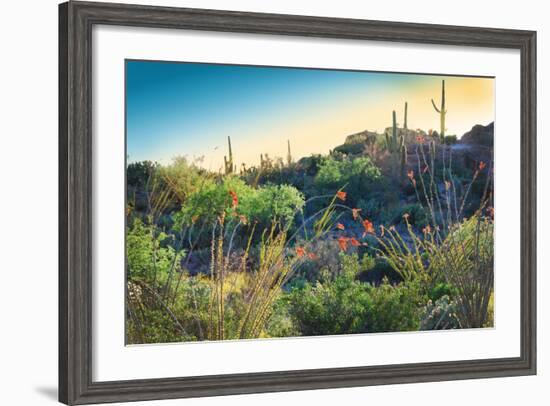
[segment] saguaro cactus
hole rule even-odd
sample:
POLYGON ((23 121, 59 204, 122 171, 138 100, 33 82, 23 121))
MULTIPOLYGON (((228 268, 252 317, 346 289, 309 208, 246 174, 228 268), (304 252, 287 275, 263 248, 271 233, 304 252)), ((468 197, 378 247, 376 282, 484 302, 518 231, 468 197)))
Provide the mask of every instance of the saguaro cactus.
POLYGON ((405 143, 403 142, 400 149, 400 167, 401 179, 405 179, 406 168, 407 164, 407 148, 405 143))
POLYGON ((407 118, 408 108, 408 104, 409 103, 405 102, 404 113, 404 122, 403 126, 404 130, 406 130, 408 129, 407 124, 407 118))
POLYGON ((392 113, 393 124, 392 125, 392 141, 391 139, 392 145, 392 152, 398 151, 397 150, 398 146, 397 131, 397 127, 396 114, 395 109, 392 113))
POLYGON ((436 112, 439 113, 440 117, 440 137, 442 142, 444 141, 445 133, 445 117, 447 112, 446 108, 445 97, 445 80, 442 80, 442 91, 440 107, 438 108, 435 103, 433 99, 431 99, 432 104, 436 112))
POLYGON ((229 136, 228 137, 228 142, 229 158, 226 157, 228 156, 224 156, 225 173, 226 175, 234 173, 236 170, 236 168, 233 162, 233 156, 232 151, 231 140, 229 136))

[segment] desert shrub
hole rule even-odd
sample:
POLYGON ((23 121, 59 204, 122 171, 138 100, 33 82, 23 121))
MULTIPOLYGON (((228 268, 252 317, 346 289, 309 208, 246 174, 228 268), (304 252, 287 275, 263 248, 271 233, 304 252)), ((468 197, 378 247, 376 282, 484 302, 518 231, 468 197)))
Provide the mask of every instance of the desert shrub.
POLYGON ((285 225, 293 220, 296 212, 304 205, 303 195, 294 187, 286 185, 267 185, 255 189, 248 185, 241 179, 235 176, 226 176, 221 181, 206 184, 201 189, 190 195, 177 218, 177 223, 180 228, 182 224, 190 224, 196 219, 210 223, 215 222, 218 216, 223 212, 228 216, 235 214, 246 217, 248 223, 257 222, 263 227, 267 227, 273 220, 285 225), (237 197, 237 202, 233 202, 233 195, 237 197))
POLYGON ((448 296, 451 300, 457 293, 457 289, 453 286, 445 282, 441 282, 436 284, 428 290, 428 296, 431 301, 435 302, 444 296, 448 296))
POLYGON ((299 336, 300 332, 296 327, 292 320, 289 309, 289 295, 283 295, 274 303, 271 315, 266 324, 265 333, 266 337, 288 337, 299 336))
POLYGON ((448 295, 444 295, 435 301, 430 300, 424 309, 420 326, 421 330, 431 330, 454 329, 460 328, 460 323, 458 318, 456 315, 456 304, 451 301, 448 295))
POLYGON ((449 145, 455 144, 457 141, 457 136, 455 135, 446 135, 444 138, 444 144, 449 145))
POLYGON ((319 169, 314 180, 315 186, 319 189, 320 193, 333 193, 345 186, 347 192, 351 203, 357 203, 358 199, 370 191, 377 185, 381 178, 381 173, 378 167, 372 161, 369 157, 361 157, 353 159, 345 157, 337 159, 331 155, 320 162, 319 169))
POLYGON ((430 221, 429 215, 425 208, 421 204, 415 203, 409 204, 399 208, 393 218, 392 223, 396 224, 401 223, 405 223, 403 216, 405 214, 409 214, 408 220, 409 224, 415 226, 419 229, 426 227, 430 221))
POLYGON ((424 300, 420 287, 414 283, 402 283, 398 285, 391 285, 386 278, 378 287, 374 287, 369 290, 372 306, 365 321, 367 332, 413 331, 418 330, 420 325, 420 307, 424 300))
POLYGON ((435 271, 443 275, 448 283, 456 287, 457 316, 459 317, 461 326, 465 328, 483 327, 489 319, 489 304, 493 291, 494 271, 493 266, 494 254, 493 223, 488 218, 477 215, 453 227, 442 243, 436 249, 432 244, 429 253, 435 271))
POLYGON ((332 280, 320 281, 314 284, 307 284, 301 289, 293 289, 289 298, 289 310, 294 323, 303 336, 337 334, 358 333, 364 331, 366 314, 372 306, 370 297, 368 293, 369 285, 356 281, 353 272, 343 272, 332 280))
POLYGON ((212 289, 208 279, 200 276, 190 277, 184 273, 180 273, 177 280, 172 280, 169 290, 158 289, 140 280, 128 281, 127 312, 127 339, 129 343, 148 343, 186 341, 193 341, 204 339, 205 332, 203 326, 207 326, 208 316, 208 302, 212 289))
POLYGON ((143 188, 147 182, 150 177, 159 166, 156 162, 148 161, 140 161, 138 162, 132 162, 127 165, 126 173, 126 177, 127 185, 137 188, 143 188))
POLYGON ((399 274, 392 268, 384 258, 374 257, 374 264, 371 268, 366 271, 359 274, 360 280, 364 282, 368 282, 374 285, 378 285, 382 283, 385 278, 393 284, 402 282, 403 280, 399 274))
POLYGON ((189 196, 202 188, 207 184, 214 182, 214 175, 202 169, 197 165, 200 161, 189 162, 185 157, 175 157, 170 165, 163 166, 159 166, 156 171, 156 175, 174 194, 181 204, 189 196))
POLYGON ((159 232, 154 226, 148 225, 138 218, 134 218, 131 226, 127 229, 126 248, 128 276, 129 279, 136 278, 149 282, 165 282, 171 270, 178 269, 180 261, 184 254, 183 250, 178 252, 168 243, 172 237, 163 232, 159 232))
POLYGON ((420 305, 425 301, 417 286, 413 284, 390 285, 387 280, 377 287, 361 282, 356 278, 359 272, 374 265, 371 257, 365 256, 360 261, 357 254, 347 255, 341 253, 341 272, 336 275, 332 274, 313 284, 307 283, 301 288, 294 288, 288 296, 290 314, 296 326, 303 335, 316 335, 415 330, 419 329, 420 305))

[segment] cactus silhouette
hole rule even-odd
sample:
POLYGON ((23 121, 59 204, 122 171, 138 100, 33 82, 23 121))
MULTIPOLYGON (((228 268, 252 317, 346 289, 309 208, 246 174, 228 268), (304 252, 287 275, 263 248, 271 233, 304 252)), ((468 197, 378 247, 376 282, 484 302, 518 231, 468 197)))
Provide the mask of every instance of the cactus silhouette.
POLYGON ((440 138, 442 142, 443 142, 445 135, 445 121, 447 110, 446 111, 445 89, 445 80, 442 80, 442 91, 440 107, 438 108, 435 103, 433 99, 431 99, 432 104, 435 110, 440 116, 440 138))
POLYGON ((407 124, 407 118, 408 108, 408 104, 409 103, 405 102, 404 115, 404 122, 403 127, 406 131, 408 129, 407 124))
POLYGON ((233 162, 233 158, 231 142, 231 138, 228 135, 228 140, 229 158, 226 157, 228 156, 224 156, 225 174, 228 175, 233 173, 236 171, 236 167, 233 162))
POLYGON ((407 162, 407 148, 404 142, 403 141, 400 150, 400 167, 401 179, 405 179, 406 170, 407 162))
POLYGON ((396 114, 395 109, 392 113, 393 124, 392 125, 392 145, 391 152, 396 152, 397 150, 398 143, 397 134, 397 129, 396 114))

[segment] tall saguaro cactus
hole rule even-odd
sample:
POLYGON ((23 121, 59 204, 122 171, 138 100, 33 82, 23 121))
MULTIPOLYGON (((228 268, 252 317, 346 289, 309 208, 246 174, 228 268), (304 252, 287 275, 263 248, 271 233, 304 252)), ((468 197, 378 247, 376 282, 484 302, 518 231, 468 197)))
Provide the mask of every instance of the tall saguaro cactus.
POLYGON ((233 173, 237 170, 233 162, 233 158, 231 142, 230 136, 228 136, 228 142, 229 158, 226 157, 228 156, 224 156, 225 174, 228 175, 233 173))
POLYGON ((447 111, 446 109, 445 96, 445 80, 442 80, 442 91, 440 107, 438 108, 435 103, 433 99, 431 99, 432 104, 436 112, 439 113, 440 117, 440 137, 442 142, 444 141, 445 133, 445 119, 447 111))
POLYGON ((395 110, 393 110, 392 115, 393 124, 392 125, 392 141, 391 139, 392 145, 392 152, 394 152, 396 151, 398 146, 397 131, 397 127, 396 114, 395 110))
POLYGON ((408 104, 409 103, 405 102, 404 113, 404 122, 403 126, 404 130, 406 130, 408 129, 407 124, 408 105, 408 104))

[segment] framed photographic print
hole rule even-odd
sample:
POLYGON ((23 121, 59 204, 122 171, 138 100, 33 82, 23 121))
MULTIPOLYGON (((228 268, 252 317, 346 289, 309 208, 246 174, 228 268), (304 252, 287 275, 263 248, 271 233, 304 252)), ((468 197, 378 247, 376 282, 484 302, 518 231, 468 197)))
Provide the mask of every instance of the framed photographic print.
POLYGON ((59 401, 75 404, 237 394, 536 374, 535 318, 536 116, 535 32, 510 30, 68 1, 59 7, 60 290, 59 361, 59 401))

